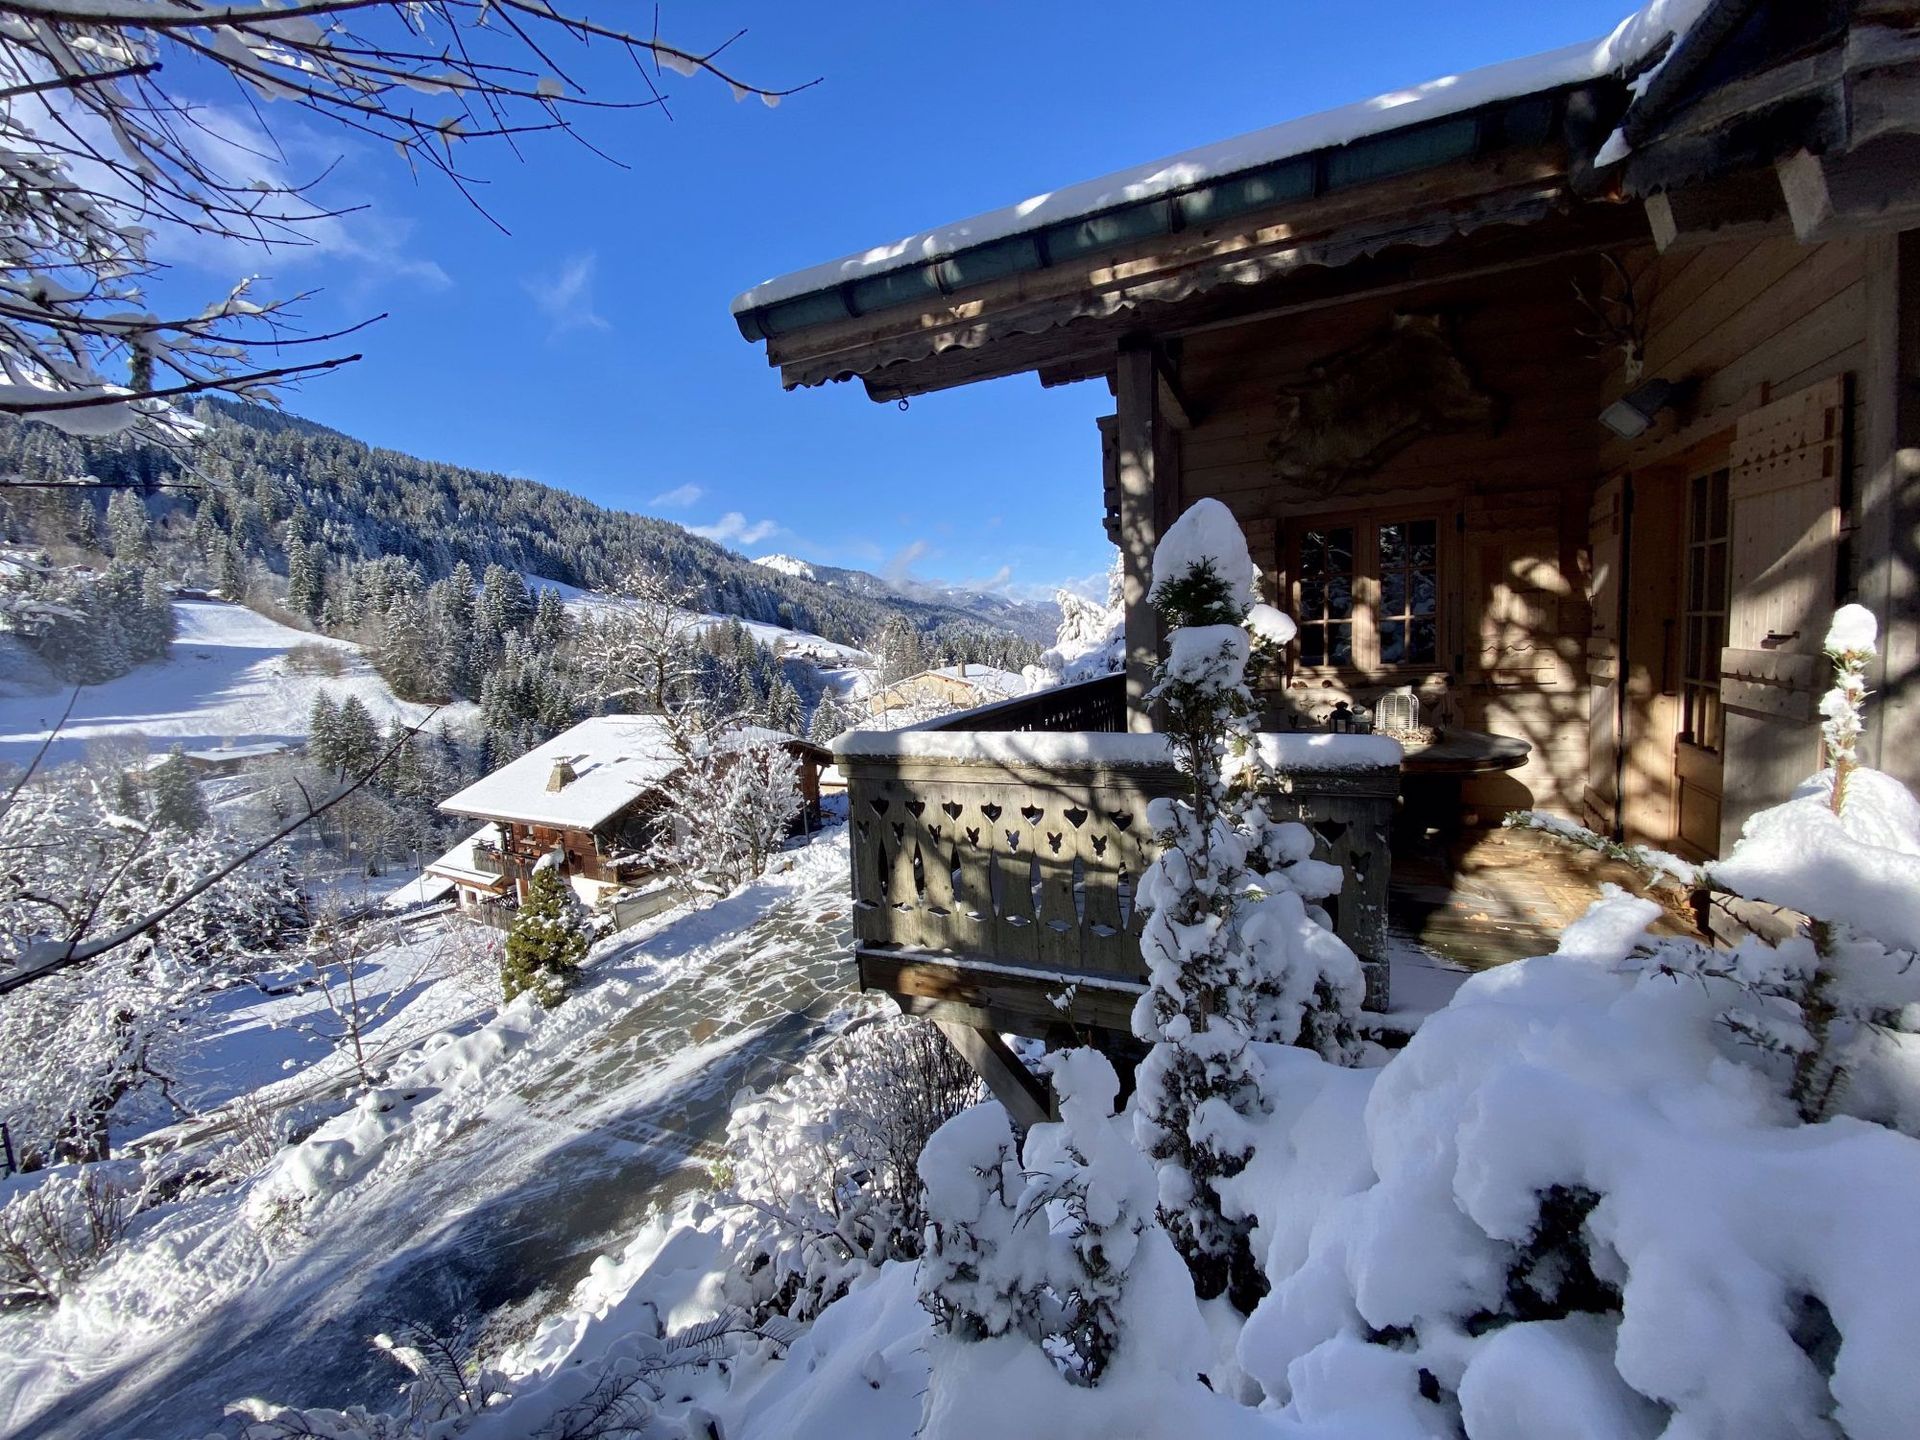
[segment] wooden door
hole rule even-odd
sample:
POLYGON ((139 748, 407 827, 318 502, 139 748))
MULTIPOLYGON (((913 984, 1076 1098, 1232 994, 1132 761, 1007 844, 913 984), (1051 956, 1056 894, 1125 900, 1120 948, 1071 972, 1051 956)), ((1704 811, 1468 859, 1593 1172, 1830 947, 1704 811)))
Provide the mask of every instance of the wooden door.
POLYGON ((1730 463, 1723 456, 1720 463, 1707 463, 1691 469, 1683 480, 1684 544, 1680 614, 1679 722, 1674 744, 1673 846, 1693 858, 1707 858, 1719 853, 1724 765, 1725 718, 1720 691, 1722 654, 1726 646, 1731 583, 1728 564, 1730 463))
POLYGON ((1723 712, 1725 768, 1719 829, 1721 854, 1727 853, 1749 815, 1784 798, 1821 764, 1817 701, 1829 678, 1822 648, 1835 600, 1841 469, 1846 413, 1846 377, 1835 377, 1750 413, 1739 422, 1730 458, 1728 485, 1728 561, 1730 594, 1718 689, 1723 712))
POLYGON ((1625 589, 1620 572, 1624 559, 1626 479, 1615 475, 1598 485, 1589 512, 1589 550, 1588 599, 1591 612, 1591 628, 1587 645, 1587 666, 1590 690, 1588 774, 1583 806, 1587 825, 1602 835, 1617 835, 1621 825, 1619 783, 1622 738, 1619 723, 1621 695, 1625 589))

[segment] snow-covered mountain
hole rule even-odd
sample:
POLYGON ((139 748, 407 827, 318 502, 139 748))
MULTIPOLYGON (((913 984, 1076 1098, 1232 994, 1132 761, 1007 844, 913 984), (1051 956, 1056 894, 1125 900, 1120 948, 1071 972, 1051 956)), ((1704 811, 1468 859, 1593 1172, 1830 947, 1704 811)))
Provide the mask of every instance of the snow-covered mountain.
POLYGON ((964 587, 944 586, 909 580, 892 581, 866 571, 811 563, 788 554, 772 554, 755 559, 754 564, 782 575, 813 582, 883 604, 906 601, 950 611, 957 610, 997 628, 1007 630, 1044 645, 1053 641, 1062 615, 1056 602, 1024 602, 997 591, 964 587))
POLYGON ((774 554, 757 558, 754 563, 779 573, 807 580, 816 580, 818 576, 813 566, 796 557, 784 554, 774 554))

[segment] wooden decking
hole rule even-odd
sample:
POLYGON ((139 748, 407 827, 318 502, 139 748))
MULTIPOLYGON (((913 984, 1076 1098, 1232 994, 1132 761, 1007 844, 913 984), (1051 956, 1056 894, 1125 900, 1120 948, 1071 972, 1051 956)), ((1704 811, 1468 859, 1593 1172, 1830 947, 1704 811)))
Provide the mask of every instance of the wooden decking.
POLYGON ((1393 936, 1459 964, 1476 969, 1552 951, 1559 933, 1599 897, 1601 884, 1610 882, 1661 901, 1670 911, 1657 928, 1690 934, 1689 920, 1673 907, 1683 902, 1672 892, 1646 892, 1640 876, 1632 868, 1528 830, 1476 829, 1446 841, 1397 839, 1388 899, 1389 931, 1393 936))

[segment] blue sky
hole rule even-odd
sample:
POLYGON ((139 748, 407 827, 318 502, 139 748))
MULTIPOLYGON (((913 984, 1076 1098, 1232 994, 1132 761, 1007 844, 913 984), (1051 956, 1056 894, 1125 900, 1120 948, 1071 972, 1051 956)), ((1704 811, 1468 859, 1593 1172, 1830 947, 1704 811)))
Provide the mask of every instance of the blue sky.
MULTIPOLYGON (((774 551, 929 580, 1004 583, 1022 591, 1096 576, 1105 566, 1095 417, 1112 407, 1099 383, 1045 392, 1027 376, 914 400, 909 411, 870 403, 857 385, 787 393, 728 318, 730 297, 757 281, 1133 163, 1422 80, 1606 33, 1628 0, 1273 0, 1235 5, 1041 1, 959 4, 717 0, 662 7, 662 33, 691 48, 746 26, 733 64, 759 84, 822 83, 774 108, 732 101, 716 83, 670 76, 674 119, 643 111, 588 121, 588 134, 630 166, 620 170, 561 138, 534 137, 521 164, 497 149, 469 158, 504 236, 437 178, 412 179, 392 154, 287 124, 284 111, 261 107, 300 169, 345 151, 326 198, 370 207, 337 223, 313 252, 246 262, 282 289, 324 287, 303 313, 316 326, 391 312, 359 341, 368 358, 289 395, 288 407, 373 442, 428 457, 527 477, 698 527, 752 556, 774 551)), ((235 272, 236 257, 218 252, 184 256, 206 288, 235 272)), ((632 84, 609 56, 580 68, 603 96, 632 84)), ((590 10, 611 23, 619 4, 590 10)))

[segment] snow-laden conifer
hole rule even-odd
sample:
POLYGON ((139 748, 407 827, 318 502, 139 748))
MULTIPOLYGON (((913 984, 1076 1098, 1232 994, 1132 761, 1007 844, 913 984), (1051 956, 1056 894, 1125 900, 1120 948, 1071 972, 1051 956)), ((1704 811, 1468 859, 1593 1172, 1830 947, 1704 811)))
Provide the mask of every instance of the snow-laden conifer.
MULTIPOLYGON (((1206 1298, 1232 1286, 1244 1305, 1258 1288, 1244 1221, 1225 1214, 1215 1185, 1241 1172, 1250 1156, 1247 1120, 1261 1112, 1260 1064, 1248 1047, 1255 1040, 1308 1043, 1335 1059, 1345 1054, 1363 987, 1357 960, 1307 905, 1338 889, 1338 871, 1311 859, 1312 836, 1299 824, 1272 822, 1259 799, 1248 739, 1253 701, 1246 682, 1255 573, 1244 538, 1224 504, 1203 499, 1173 525, 1155 555, 1150 598, 1169 629, 1168 652, 1152 694, 1186 784, 1181 798, 1154 800, 1147 815, 1162 850, 1141 880, 1138 901, 1150 912, 1141 942, 1150 985, 1133 1013, 1134 1033, 1152 1047, 1139 1069, 1135 1124, 1140 1145, 1159 1167, 1160 1214, 1206 1298)), ((1265 638, 1278 638, 1288 627, 1285 617, 1263 607, 1259 619, 1265 638)))
POLYGON ((510 1002, 522 993, 531 993, 541 1005, 550 1008, 564 1000, 589 942, 584 912, 570 885, 554 865, 544 863, 536 868, 503 949, 502 982, 504 999, 510 1002))

